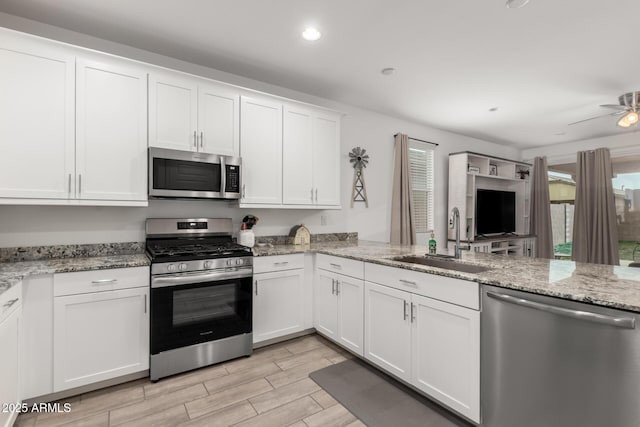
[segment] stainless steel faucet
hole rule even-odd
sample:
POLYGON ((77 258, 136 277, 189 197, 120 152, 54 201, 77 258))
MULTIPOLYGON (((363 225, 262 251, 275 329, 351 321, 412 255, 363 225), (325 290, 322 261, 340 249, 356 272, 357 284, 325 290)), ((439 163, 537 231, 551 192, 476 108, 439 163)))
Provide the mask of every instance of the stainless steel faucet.
POLYGON ((460 215, 459 211, 457 207, 453 207, 451 213, 451 217, 449 223, 449 227, 455 229, 455 234, 456 242, 454 248, 454 258, 458 259, 461 258, 460 237, 460 215))

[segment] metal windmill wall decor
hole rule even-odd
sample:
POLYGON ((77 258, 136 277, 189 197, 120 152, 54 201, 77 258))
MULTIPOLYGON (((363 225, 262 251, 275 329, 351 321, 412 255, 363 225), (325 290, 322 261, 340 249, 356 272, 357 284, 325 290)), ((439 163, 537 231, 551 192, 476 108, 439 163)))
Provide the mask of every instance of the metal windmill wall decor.
POLYGON ((355 202, 364 202, 366 207, 368 208, 368 202, 363 171, 366 167, 369 161, 369 155, 365 153, 367 151, 358 146, 352 149, 353 150, 349 153, 350 161, 353 165, 354 169, 354 175, 351 202, 351 207, 353 208, 355 202))

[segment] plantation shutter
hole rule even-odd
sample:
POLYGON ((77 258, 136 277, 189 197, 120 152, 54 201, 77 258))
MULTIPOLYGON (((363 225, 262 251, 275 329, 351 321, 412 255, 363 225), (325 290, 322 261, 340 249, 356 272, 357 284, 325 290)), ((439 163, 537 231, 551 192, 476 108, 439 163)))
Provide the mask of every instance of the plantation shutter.
POLYGON ((414 216, 416 233, 425 233, 434 229, 434 224, 433 220, 434 214, 433 201, 434 197, 433 193, 434 185, 434 151, 425 144, 412 141, 409 151, 410 169, 412 184, 412 189, 414 204, 414 216))

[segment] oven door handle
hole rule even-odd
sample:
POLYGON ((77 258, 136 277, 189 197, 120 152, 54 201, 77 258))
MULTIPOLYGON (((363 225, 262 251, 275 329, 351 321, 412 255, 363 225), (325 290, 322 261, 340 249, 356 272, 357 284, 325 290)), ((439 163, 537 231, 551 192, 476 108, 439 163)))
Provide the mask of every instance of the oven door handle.
POLYGON ((151 287, 156 288, 176 286, 229 279, 252 277, 254 269, 250 268, 240 268, 229 271, 223 270, 213 271, 211 270, 205 273, 200 272, 192 273, 182 273, 173 275, 166 275, 162 277, 151 277, 151 287))

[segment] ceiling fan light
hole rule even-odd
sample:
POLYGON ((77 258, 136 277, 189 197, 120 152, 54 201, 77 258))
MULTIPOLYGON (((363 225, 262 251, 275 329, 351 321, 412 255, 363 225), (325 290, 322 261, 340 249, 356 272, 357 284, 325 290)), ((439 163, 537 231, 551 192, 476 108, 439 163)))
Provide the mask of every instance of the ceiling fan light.
POLYGON ((618 126, 625 128, 627 128, 638 123, 638 118, 639 120, 638 114, 634 111, 630 111, 622 117, 617 123, 618 126))

